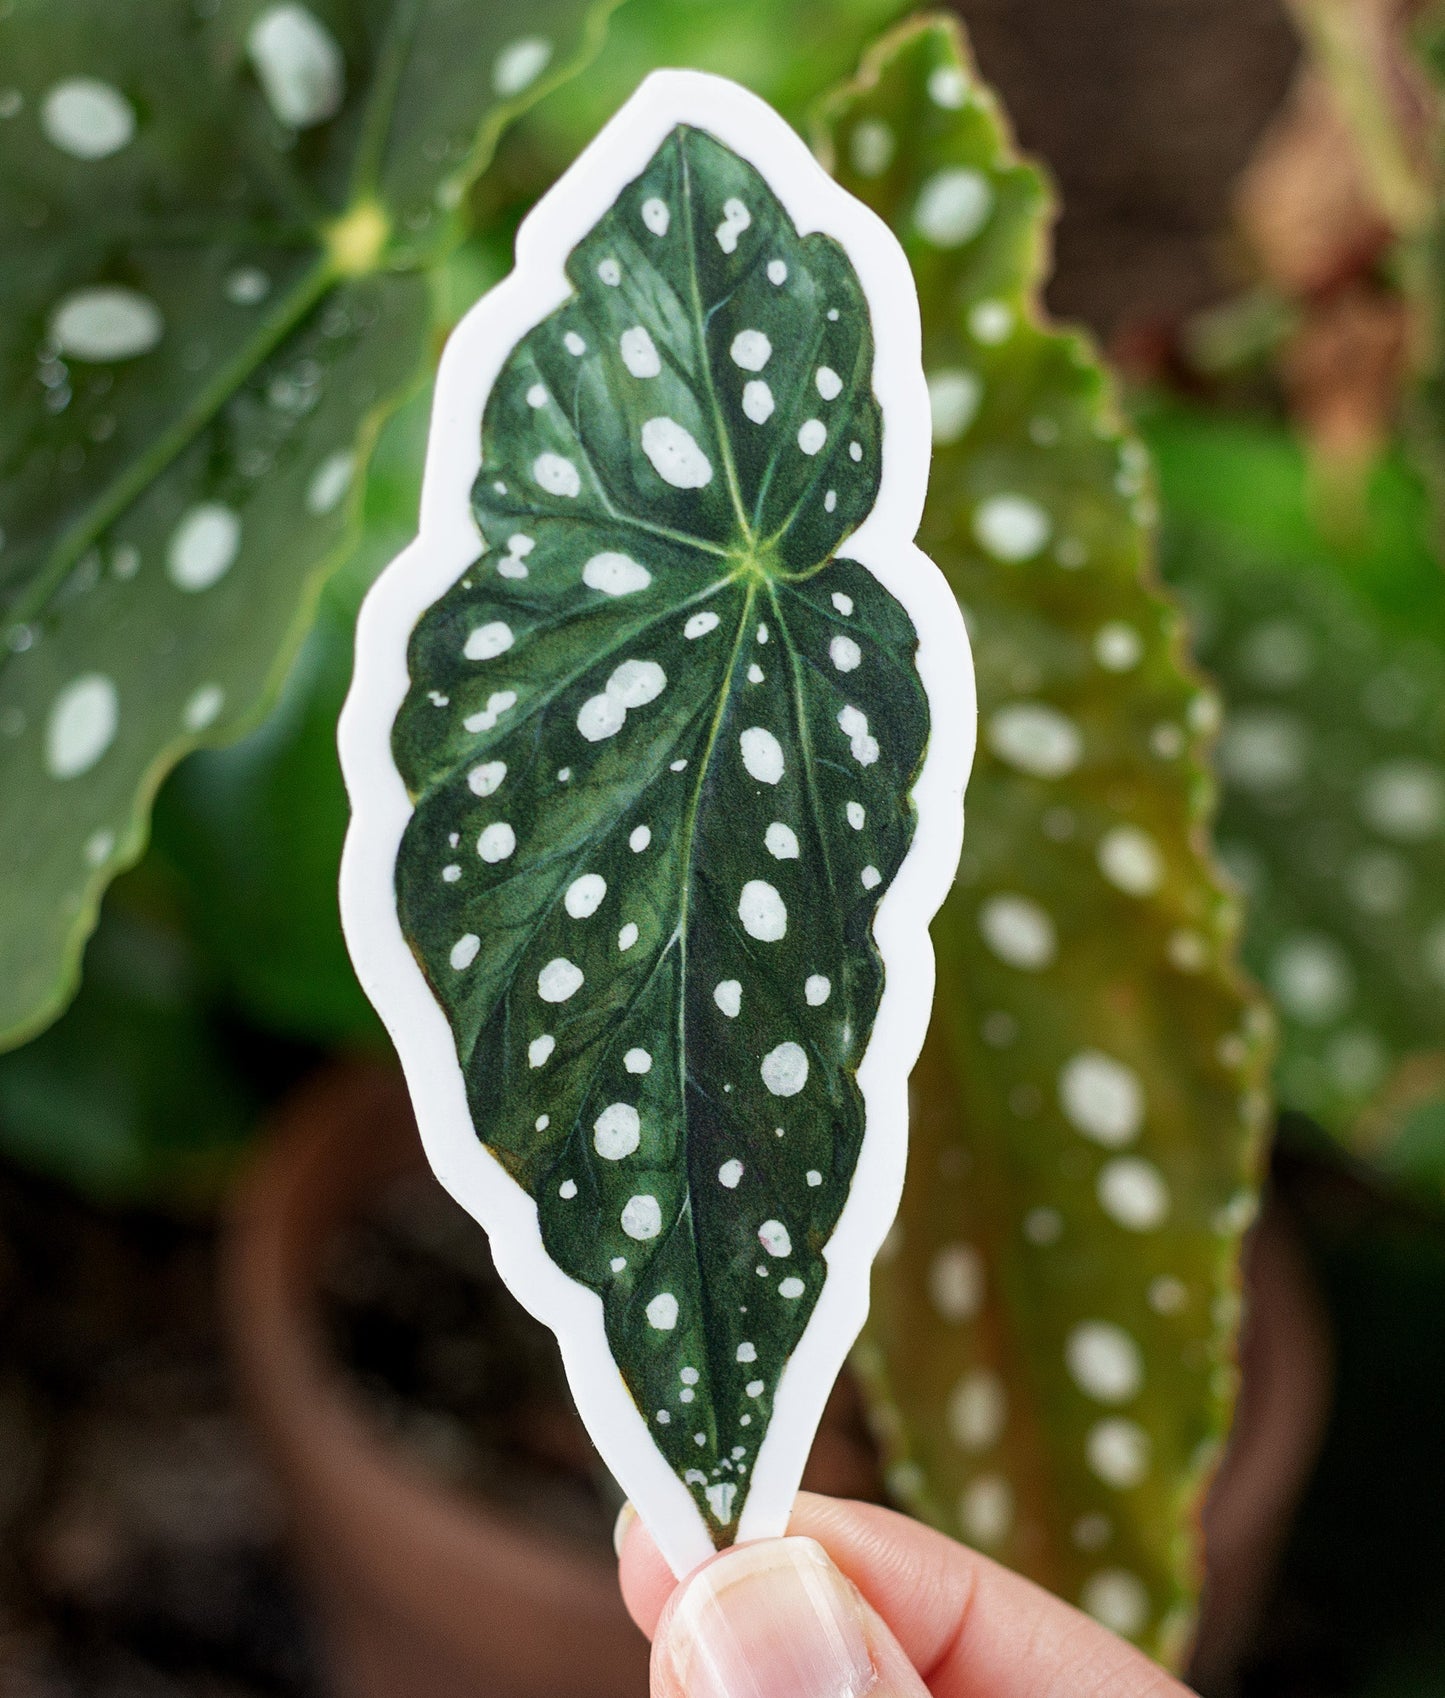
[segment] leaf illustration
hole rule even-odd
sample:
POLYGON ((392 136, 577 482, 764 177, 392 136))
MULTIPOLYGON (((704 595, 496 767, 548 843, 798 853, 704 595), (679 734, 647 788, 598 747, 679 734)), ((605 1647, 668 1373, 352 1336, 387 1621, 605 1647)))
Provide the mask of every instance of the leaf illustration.
POLYGON ((1237 916, 1202 845, 1211 796, 1202 747, 1217 706, 1179 659, 1176 613, 1146 572, 1152 504, 1145 453, 1123 428, 1096 357, 1084 339, 1046 325, 1038 302, 1049 201, 1038 171, 1020 161, 952 23, 923 20, 890 37, 826 111, 822 149, 845 185, 879 211, 903 241, 918 282, 934 425, 934 464, 921 539, 965 606, 979 661, 980 744, 959 877, 933 928, 939 978, 934 1021, 915 1080, 909 1178, 891 1255, 875 1272, 873 1313, 859 1361, 871 1383, 896 1495, 936 1525, 986 1549, 1161 1655, 1178 1655, 1196 1580, 1194 1515, 1230 1404, 1236 1245, 1253 1209, 1253 1153, 1265 1118, 1263 1008, 1241 991, 1232 962, 1237 916))
POLYGON ((1397 457, 1377 467, 1359 533, 1330 537, 1311 516, 1307 465, 1301 448, 1277 428, 1158 407, 1146 415, 1166 503, 1164 568, 1190 607, 1200 658, 1219 677, 1227 710, 1217 758, 1225 795, 1218 829, 1221 852, 1250 899, 1245 961, 1274 995, 1283 1033, 1276 1088, 1283 1106, 1307 1113, 1355 1152, 1389 1167, 1413 1120, 1445 1102, 1445 656, 1445 578, 1425 544, 1428 522, 1426 495, 1397 457))
POLYGON ((185 748, 237 733, 275 689, 305 625, 320 571, 354 531, 357 473, 380 418, 420 375, 431 312, 426 272, 456 237, 454 209, 506 119, 575 60, 587 30, 580 0, 538 0, 521 29, 505 9, 456 0, 332 0, 314 9, 295 3, 74 0, 63 7, 19 0, 0 17, 0 293, 0 383, 0 790, 11 804, 0 819, 0 1043, 17 1042, 47 1022, 67 998, 104 883, 141 852, 154 787, 185 748))
POLYGON ((409 642, 410 689, 394 728, 394 757, 415 805, 395 868, 401 926, 452 1026, 475 1131, 536 1203, 544 1247, 559 1268, 602 1298, 608 1346, 657 1444, 720 1544, 734 1537, 782 1374, 811 1317, 827 1270, 823 1253, 847 1200, 866 1125, 857 1074, 884 987, 871 925, 916 831, 912 799, 930 725, 911 616, 866 566, 840 552, 879 496, 882 440, 869 303, 846 253, 830 236, 801 235, 761 174, 711 134, 681 124, 568 257, 569 297, 516 343, 490 390, 472 503, 487 551, 422 617, 409 642))

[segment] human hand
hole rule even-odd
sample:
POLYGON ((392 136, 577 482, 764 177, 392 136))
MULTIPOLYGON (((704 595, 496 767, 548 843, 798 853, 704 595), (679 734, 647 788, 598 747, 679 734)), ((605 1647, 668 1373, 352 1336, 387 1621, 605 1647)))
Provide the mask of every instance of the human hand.
POLYGON ((787 1538, 733 1547, 678 1584, 636 1516, 619 1521, 620 1582, 628 1610, 652 1643, 651 1698, 928 1698, 1191 1698, 1186 1689, 1139 1652, 1075 1609, 1001 1566, 932 1530, 883 1508, 804 1494, 797 1499, 787 1538))

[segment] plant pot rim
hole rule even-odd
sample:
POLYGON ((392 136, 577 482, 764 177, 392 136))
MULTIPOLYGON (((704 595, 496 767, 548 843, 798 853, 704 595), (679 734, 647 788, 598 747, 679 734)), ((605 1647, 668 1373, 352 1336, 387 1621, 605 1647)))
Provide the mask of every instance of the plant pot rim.
POLYGON ((241 1389, 283 1481, 301 1558, 319 1589, 324 1613, 387 1623, 429 1663, 435 1658, 476 1674, 472 1690, 488 1694, 586 1692, 593 1698, 645 1692, 647 1647, 623 1609, 612 1565, 588 1550, 448 1488, 399 1451, 371 1419, 326 1346, 316 1289, 327 1244, 341 1223, 389 1180, 419 1163, 420 1148, 401 1075, 375 1064, 348 1062, 329 1067, 303 1084, 286 1102, 237 1194, 223 1245, 222 1300, 241 1389))

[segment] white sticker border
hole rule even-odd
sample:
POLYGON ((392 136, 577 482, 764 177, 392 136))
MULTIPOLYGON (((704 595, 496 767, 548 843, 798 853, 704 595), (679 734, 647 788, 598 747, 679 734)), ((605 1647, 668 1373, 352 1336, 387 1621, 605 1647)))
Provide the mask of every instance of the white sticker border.
POLYGON ((419 618, 483 552, 469 497, 481 463, 481 420, 494 382, 519 340, 575 293, 564 272, 567 258, 680 123, 707 131, 759 170, 802 235, 822 231, 844 247, 869 304, 875 344, 873 387, 883 418, 881 479, 876 505, 838 553, 863 565, 905 606, 920 637, 916 662, 930 708, 932 730, 912 797, 918 818, 913 841, 875 916, 873 932, 884 965, 884 993, 857 1077, 865 1108, 865 1132, 848 1199, 823 1254, 829 1269, 806 1331, 783 1369, 739 1524, 740 1540, 783 1534, 825 1401, 867 1314, 871 1265, 898 1209, 906 1161, 908 1076, 921 1048, 932 1004, 935 962, 926 927, 952 884, 961 847, 963 795, 976 739, 976 700, 968 638, 957 602, 938 569, 914 544, 926 492, 932 438, 916 289, 903 250, 885 223, 828 177, 798 136, 759 98, 723 79, 695 71, 654 72, 520 226, 514 271, 469 311, 447 341, 436 381, 421 501, 420 534, 377 579, 359 614, 354 678, 339 725, 339 749, 353 811, 341 865, 341 916, 353 963, 400 1054, 428 1159, 442 1185, 488 1231, 498 1271, 521 1303, 557 1335, 574 1399, 596 1445, 680 1579, 713 1554, 713 1542, 691 1495, 658 1448, 607 1346, 601 1297, 562 1272, 544 1250, 535 1204, 476 1136, 451 1028, 401 931, 394 891, 395 860, 413 808, 391 753, 392 726, 408 692, 407 644, 419 618))

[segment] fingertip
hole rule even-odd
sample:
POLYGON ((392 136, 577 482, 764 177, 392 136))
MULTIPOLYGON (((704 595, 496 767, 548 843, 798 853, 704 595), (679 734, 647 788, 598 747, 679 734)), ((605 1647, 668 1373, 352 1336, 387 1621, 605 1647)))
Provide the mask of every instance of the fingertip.
POLYGON ((653 1638, 664 1607, 678 1583, 642 1520, 629 1503, 624 1505, 614 1530, 614 1541, 619 1561, 619 1584, 624 1602, 633 1620, 649 1640, 653 1638))

